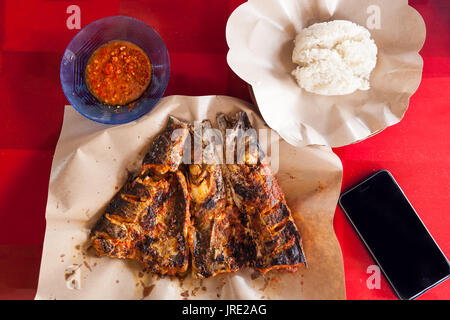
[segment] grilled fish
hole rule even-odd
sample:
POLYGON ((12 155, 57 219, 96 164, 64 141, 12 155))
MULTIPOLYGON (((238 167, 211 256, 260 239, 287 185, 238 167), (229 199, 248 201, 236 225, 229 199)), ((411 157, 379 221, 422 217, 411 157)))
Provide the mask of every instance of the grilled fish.
POLYGON ((148 173, 155 175, 153 176, 163 175, 168 172, 175 172, 179 167, 182 162, 185 147, 185 143, 189 135, 189 125, 179 120, 174 117, 170 116, 165 130, 158 135, 153 142, 149 150, 143 160, 141 175, 148 173))
MULTIPOLYGON (((227 197, 219 155, 216 151, 215 144, 206 132, 212 132, 210 123, 204 120, 200 125, 196 126, 193 131, 194 158, 188 169, 189 190, 191 197, 190 211, 191 215, 191 226, 189 235, 192 260, 192 273, 195 278, 205 278, 214 276, 220 273, 236 271, 240 267, 234 256, 234 242, 237 225, 237 211, 233 206, 232 202, 227 201, 227 197)), ((220 134, 215 136, 216 140, 221 138, 220 134)))
POLYGON ((163 275, 184 275, 187 270, 191 253, 192 275, 197 278, 208 278, 224 272, 233 272, 246 265, 264 273, 273 269, 296 270, 305 260, 301 244, 301 238, 282 191, 259 145, 255 134, 244 134, 252 131, 246 112, 241 112, 234 118, 229 119, 223 115, 218 116, 217 121, 225 137, 226 165, 222 164, 223 153, 216 151, 215 145, 221 140, 221 135, 213 132, 215 143, 205 133, 212 125, 205 120, 198 129, 171 117, 164 131, 156 137, 144 158, 141 169, 137 175, 131 177, 109 203, 102 216, 91 231, 91 242, 98 256, 134 259, 143 264, 149 271, 163 275), (194 154, 188 153, 185 149, 191 131, 194 136, 194 154), (187 157, 193 158, 188 166, 181 163, 187 157))
POLYGON ((169 275, 182 274, 187 271, 189 256, 187 238, 190 221, 189 208, 189 198, 186 180, 182 172, 178 170, 182 159, 185 142, 189 134, 188 125, 176 119, 171 116, 165 129, 153 142, 148 152, 144 158, 140 173, 136 177, 131 177, 113 198, 97 223, 91 231, 91 242, 98 256, 134 259, 142 263, 148 270, 161 275, 169 275))
POLYGON ((235 118, 229 119, 222 114, 217 117, 217 122, 225 138, 226 164, 224 168, 224 174, 231 191, 232 197, 240 212, 240 220, 245 231, 241 240, 241 253, 248 266, 265 273, 273 269, 282 269, 294 272, 301 264, 306 263, 301 243, 301 238, 282 190, 273 174, 266 158, 257 141, 256 133, 252 128, 245 112, 239 112, 235 118))

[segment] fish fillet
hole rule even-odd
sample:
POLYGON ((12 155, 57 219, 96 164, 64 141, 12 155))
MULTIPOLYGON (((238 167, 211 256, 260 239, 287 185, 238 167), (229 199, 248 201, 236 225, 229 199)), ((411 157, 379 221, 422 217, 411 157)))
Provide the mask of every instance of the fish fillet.
POLYGON ((233 118, 228 118, 222 114, 217 117, 217 122, 225 137, 225 156, 227 163, 224 167, 224 173, 234 201, 240 211, 240 219, 245 231, 245 238, 241 241, 243 254, 248 266, 252 267, 260 272, 265 273, 273 269, 282 269, 290 271, 294 271, 305 262, 300 236, 282 190, 271 170, 270 166, 257 140, 256 133, 253 129, 245 112, 240 112, 233 118), (231 162, 229 155, 233 155, 231 162))
POLYGON ((140 173, 136 177, 131 177, 113 198, 97 223, 91 231, 91 242, 98 256, 134 259, 142 263, 146 269, 158 274, 179 275, 187 272, 189 256, 187 238, 190 221, 189 208, 189 198, 185 176, 178 169, 182 160, 184 145, 189 133, 188 125, 176 119, 171 116, 164 131, 156 137, 144 159, 140 173))
MULTIPOLYGON (((188 168, 189 191, 191 198, 191 226, 189 235, 192 260, 192 273, 195 278, 205 278, 212 277, 220 273, 230 272, 238 270, 240 266, 234 257, 235 235, 237 227, 237 211, 232 202, 227 201, 227 196, 219 156, 214 147, 214 140, 209 140, 207 132, 212 132, 209 121, 204 121, 194 128, 193 134, 194 158, 188 168)), ((220 135, 215 135, 216 139, 221 139, 220 135)))

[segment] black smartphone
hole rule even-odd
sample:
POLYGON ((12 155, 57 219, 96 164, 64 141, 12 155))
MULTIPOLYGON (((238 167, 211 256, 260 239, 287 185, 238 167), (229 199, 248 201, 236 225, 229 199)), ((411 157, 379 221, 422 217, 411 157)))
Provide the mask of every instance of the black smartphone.
POLYGON ((341 195, 339 201, 340 206, 371 254, 397 295, 401 299, 414 299, 436 285, 449 278, 450 270, 449 262, 428 231, 414 209, 393 177, 387 170, 380 170, 365 180, 341 195))

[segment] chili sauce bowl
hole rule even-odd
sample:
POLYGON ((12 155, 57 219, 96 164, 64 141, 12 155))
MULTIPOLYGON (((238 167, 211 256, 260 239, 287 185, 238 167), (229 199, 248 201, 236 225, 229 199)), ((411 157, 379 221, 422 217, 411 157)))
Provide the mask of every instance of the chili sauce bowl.
POLYGON ((170 74, 170 64, 168 52, 165 44, 156 31, 142 21, 126 16, 111 16, 94 21, 82 29, 71 41, 65 51, 61 62, 60 73, 61 84, 65 95, 73 107, 84 116, 94 121, 106 124, 120 124, 134 121, 153 109, 163 95, 167 86, 170 74), (151 78, 150 83, 143 95, 131 104, 126 106, 110 106, 103 103, 95 97, 89 90, 85 80, 85 69, 91 55, 101 46, 115 40, 128 41, 140 47, 149 57, 151 65, 151 78))

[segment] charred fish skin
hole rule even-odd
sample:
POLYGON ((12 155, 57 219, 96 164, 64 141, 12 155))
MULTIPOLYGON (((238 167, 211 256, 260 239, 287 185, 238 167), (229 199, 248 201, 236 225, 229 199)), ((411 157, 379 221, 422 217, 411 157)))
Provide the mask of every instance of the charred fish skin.
POLYGON ((236 154, 235 159, 236 163, 227 163, 224 167, 226 179, 231 189, 232 198, 241 212, 246 238, 243 242, 243 251, 248 262, 248 266, 252 267, 261 272, 265 273, 273 269, 282 269, 290 271, 295 271, 297 267, 306 262, 302 247, 301 238, 287 203, 283 192, 271 170, 267 160, 260 147, 254 134, 244 134, 252 128, 246 112, 241 112, 231 119, 222 114, 217 117, 217 122, 223 134, 227 134, 225 148, 227 153, 231 152, 236 154))
POLYGON ((189 134, 189 124, 179 120, 172 116, 170 116, 165 130, 155 138, 149 150, 145 156, 143 162, 141 174, 145 174, 149 170, 153 172, 153 174, 164 174, 168 172, 173 172, 177 170, 182 162, 183 158, 183 152, 185 147, 185 143, 189 134))
POLYGON ((219 114, 216 120, 223 137, 223 150, 226 163, 222 165, 222 170, 225 180, 227 188, 227 199, 229 206, 233 208, 235 219, 235 235, 233 245, 233 254, 237 262, 242 266, 249 266, 249 261, 253 261, 256 257, 256 251, 253 232, 251 228, 248 214, 243 210, 241 208, 237 198, 236 197, 230 170, 235 170, 239 171, 241 169, 241 165, 237 165, 236 145, 237 141, 237 131, 232 131, 233 126, 224 114, 219 114))
POLYGON ((167 189, 167 183, 163 180, 154 182, 149 178, 136 177, 128 180, 125 184, 113 198, 106 208, 102 216, 93 227, 91 231, 91 241, 98 256, 105 255, 110 257, 123 258, 134 258, 135 254, 135 242, 140 236, 140 231, 136 224, 142 213, 155 198, 161 190, 167 189))
POLYGON ((113 198, 106 208, 103 214, 91 231, 91 242, 98 256, 107 256, 113 258, 125 258, 138 260, 148 269, 156 273, 172 275, 185 273, 188 266, 188 252, 187 239, 190 220, 189 211, 189 197, 185 177, 178 169, 181 163, 184 143, 189 133, 188 124, 171 117, 164 131, 156 137, 144 159, 140 175, 129 178, 125 184, 113 198), (176 129, 177 133, 173 135, 176 129))
POLYGON ((227 205, 226 192, 221 168, 214 145, 206 139, 205 130, 211 129, 210 121, 203 121, 200 125, 195 127, 192 132, 194 139, 194 159, 198 162, 188 165, 189 190, 191 197, 191 225, 189 238, 192 258, 192 274, 194 278, 205 278, 212 277, 220 273, 237 271, 239 267, 234 258, 233 251, 233 244, 234 228, 232 212, 227 205))
POLYGON ((142 235, 136 243, 136 259, 139 261, 151 272, 163 275, 182 275, 186 273, 189 264, 188 232, 190 224, 189 199, 186 180, 185 176, 180 171, 176 171, 166 180, 169 184, 168 192, 162 195, 161 203, 150 205, 145 213, 139 222, 139 228, 143 231, 142 235))

